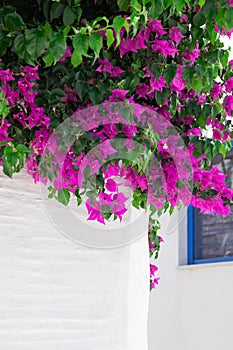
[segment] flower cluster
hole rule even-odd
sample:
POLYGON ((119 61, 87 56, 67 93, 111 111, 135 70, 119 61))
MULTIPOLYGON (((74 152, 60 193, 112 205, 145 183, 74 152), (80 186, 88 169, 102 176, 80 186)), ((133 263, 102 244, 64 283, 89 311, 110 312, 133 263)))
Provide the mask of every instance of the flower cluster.
MULTIPOLYGON (((233 106, 233 61, 228 62, 229 54, 220 41, 220 35, 232 36, 231 19, 232 0, 186 3, 180 8, 180 1, 170 4, 161 3, 161 15, 155 14, 150 1, 140 10, 140 1, 126 10, 122 2, 113 1, 119 11, 118 15, 109 15, 113 8, 108 8, 105 16, 96 18, 94 0, 87 0, 72 7, 73 22, 67 25, 67 16, 59 16, 49 24, 40 24, 41 15, 38 7, 37 25, 33 29, 31 23, 18 24, 3 20, 4 31, 7 35, 0 48, 0 161, 6 174, 21 170, 15 164, 15 157, 8 152, 16 152, 19 156, 18 164, 24 167, 22 159, 26 158, 26 167, 35 182, 51 183, 49 197, 54 197, 67 206, 70 195, 76 196, 79 205, 87 196, 86 205, 89 220, 96 220, 104 225, 107 220, 122 220, 127 211, 128 197, 121 190, 122 186, 128 186, 132 192, 132 205, 139 209, 150 208, 149 242, 150 256, 156 260, 162 239, 158 236, 159 226, 153 215, 190 203, 204 213, 228 215, 233 196, 233 191, 226 186, 224 174, 216 167, 212 167, 212 159, 220 152, 224 157, 231 146, 233 106), (58 132, 60 126, 65 126, 62 135, 58 132), (83 17, 88 11, 88 19, 83 17)), ((156 276, 157 267, 151 263, 151 289, 155 288, 159 280, 156 276)), ((99 3, 101 14, 110 5, 99 3)), ((10 6, 2 15, 11 11, 10 6)))

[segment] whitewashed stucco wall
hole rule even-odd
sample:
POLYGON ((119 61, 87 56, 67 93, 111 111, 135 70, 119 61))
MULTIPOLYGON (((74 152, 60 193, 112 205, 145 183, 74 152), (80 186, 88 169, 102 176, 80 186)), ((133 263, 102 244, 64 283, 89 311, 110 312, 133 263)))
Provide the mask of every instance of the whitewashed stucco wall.
MULTIPOLYGON (((150 300, 149 323, 148 327, 149 333, 149 349, 152 350, 208 350, 233 349, 233 339, 232 335, 233 323, 233 262, 225 263, 201 264, 203 265, 189 266, 185 265, 187 246, 187 217, 180 223, 177 214, 173 221, 173 227, 180 227, 169 235, 163 232, 165 242, 161 251, 159 261, 159 274, 161 278, 160 285, 156 292, 152 295, 150 300), (185 264, 180 267, 179 264, 185 264)), ((167 224, 167 218, 163 218, 163 229, 167 224)))
POLYGON ((146 236, 129 247, 109 250, 101 250, 82 247, 66 238, 53 226, 44 210, 39 187, 34 185, 31 179, 23 174, 17 174, 13 181, 0 174, 0 350, 134 350, 147 350, 147 316, 149 297, 149 286, 148 282, 149 272, 148 246, 146 236))

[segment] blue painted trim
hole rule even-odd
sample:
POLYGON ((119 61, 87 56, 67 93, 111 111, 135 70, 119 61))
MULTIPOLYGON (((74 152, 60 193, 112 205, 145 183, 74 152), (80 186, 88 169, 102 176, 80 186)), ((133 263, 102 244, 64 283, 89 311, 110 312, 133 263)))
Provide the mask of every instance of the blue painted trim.
POLYGON ((194 225, 194 207, 190 205, 188 206, 187 217, 187 223, 188 241, 188 264, 193 264, 194 258, 194 234, 195 230, 194 225))
POLYGON ((211 263, 224 262, 233 261, 233 256, 228 256, 230 257, 214 258, 207 259, 195 260, 193 259, 192 265, 193 264, 200 264, 211 263))
POLYGON ((189 205, 187 211, 187 222, 188 240, 187 245, 188 243, 188 263, 189 265, 194 264, 200 264, 211 263, 224 262, 233 261, 233 256, 217 258, 203 259, 194 259, 195 239, 195 227, 194 214, 194 210, 195 210, 193 206, 189 205))

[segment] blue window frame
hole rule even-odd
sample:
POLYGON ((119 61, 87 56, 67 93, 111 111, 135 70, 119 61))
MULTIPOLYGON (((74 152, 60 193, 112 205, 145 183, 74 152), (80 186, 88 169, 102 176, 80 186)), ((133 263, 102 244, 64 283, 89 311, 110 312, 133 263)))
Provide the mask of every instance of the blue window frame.
MULTIPOLYGON (((218 215, 215 216, 201 213, 195 208, 190 205, 188 208, 188 264, 196 264, 229 261, 233 261, 233 214, 230 214, 225 217, 218 215)), ((229 187, 233 187, 233 148, 227 155, 226 159, 223 160, 221 155, 217 156, 213 164, 216 164, 227 174, 226 181, 229 187)))

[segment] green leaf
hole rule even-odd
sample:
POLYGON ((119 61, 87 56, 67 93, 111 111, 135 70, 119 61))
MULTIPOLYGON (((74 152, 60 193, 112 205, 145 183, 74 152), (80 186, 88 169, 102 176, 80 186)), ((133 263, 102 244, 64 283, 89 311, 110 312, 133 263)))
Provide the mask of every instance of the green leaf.
POLYGON ((66 93, 61 89, 57 88, 55 88, 50 92, 49 96, 48 101, 50 104, 55 104, 61 101, 61 98, 66 97, 66 93))
POLYGON ((206 18, 203 12, 204 11, 199 11, 201 12, 196 13, 193 18, 193 24, 198 27, 203 26, 201 25, 205 24, 206 20, 206 18))
POLYGON ((80 53, 79 54, 84 56, 88 56, 87 51, 88 53, 88 42, 87 35, 79 33, 78 34, 77 33, 73 39, 73 45, 76 51, 80 53))
POLYGON ((159 106, 160 106, 164 104, 169 94, 170 90, 169 89, 165 89, 165 87, 162 92, 158 91, 156 91, 155 96, 156 101, 159 106))
POLYGON ((185 0, 174 0, 174 2, 173 3, 177 11, 179 12, 183 9, 185 2, 185 0))
POLYGON ((50 45, 49 47, 50 51, 54 57, 54 61, 55 63, 62 57, 65 52, 66 48, 66 40, 63 34, 55 32, 52 32, 50 38, 50 45))
POLYGON ((0 13, 1 17, 3 17, 7 15, 9 13, 14 13, 16 12, 16 8, 12 6, 4 6, 0 8, 0 13))
POLYGON ((182 75, 184 80, 189 84, 190 87, 192 84, 193 77, 195 73, 195 68, 193 67, 185 66, 182 71, 182 75))
POLYGON ((165 4, 164 3, 162 0, 156 0, 152 1, 151 9, 150 13, 152 17, 152 19, 158 18, 163 12, 166 8, 167 8, 172 4, 168 4, 168 2, 167 0, 165 4), (165 7, 163 6, 165 5, 165 7))
POLYGON ((4 155, 6 155, 7 157, 7 155, 12 153, 13 151, 13 147, 11 146, 6 146, 4 149, 4 155))
POLYGON ((34 62, 30 54, 28 53, 27 48, 26 37, 22 34, 20 34, 16 36, 14 42, 14 46, 15 50, 19 57, 20 57, 25 60, 28 64, 33 65, 34 65, 34 62))
POLYGON ((43 60, 45 63, 45 67, 48 67, 52 65, 54 61, 54 57, 52 53, 48 50, 46 54, 43 56, 43 60))
POLYGON ((50 20, 51 22, 55 19, 59 18, 63 13, 65 6, 64 4, 60 3, 53 3, 53 4, 50 11, 50 20))
POLYGON ((27 153, 31 151, 26 147, 26 146, 22 144, 18 144, 16 147, 17 151, 21 153, 27 153))
POLYGON ((130 5, 133 10, 137 12, 141 12, 141 4, 136 0, 130 0, 130 5))
POLYGON ((218 12, 218 7, 216 3, 217 2, 215 2, 211 0, 206 0, 206 1, 203 7, 203 11, 205 16, 208 20, 211 20, 215 18, 218 12))
POLYGON ((114 38, 112 29, 107 29, 106 32, 107 42, 107 46, 108 48, 112 45, 115 40, 115 38, 114 38))
POLYGON ((221 144, 220 149, 219 147, 219 151, 223 156, 223 158, 226 158, 226 152, 227 152, 226 148, 224 144, 221 144))
POLYGON ((76 15, 74 11, 71 6, 66 6, 66 7, 63 13, 63 22, 65 26, 73 24, 74 21, 76 17, 76 15))
POLYGON ((57 200, 61 203, 66 206, 69 204, 70 197, 70 193, 68 189, 61 189, 58 193, 57 200))
POLYGON ((205 3, 205 0, 199 0, 199 6, 202 8, 205 3))
POLYGON ((9 153, 7 156, 7 161, 11 167, 14 167, 16 164, 18 160, 18 153, 16 152, 11 152, 13 153, 9 153))
POLYGON ((117 0, 117 4, 120 10, 125 11, 127 11, 130 4, 130 0, 117 0))
POLYGON ((150 70, 152 73, 156 78, 157 79, 159 79, 160 75, 161 77, 162 68, 161 70, 161 66, 158 62, 158 64, 156 63, 152 63, 151 68, 150 66, 150 70))
POLYGON ((95 33, 92 33, 89 39, 89 43, 90 47, 94 52, 95 56, 94 61, 94 63, 99 56, 99 54, 103 44, 103 40, 101 36, 95 33))
POLYGON ((9 47, 11 45, 12 41, 11 37, 7 36, 7 32, 0 30, 0 57, 1 57, 6 53, 7 47, 9 47))
POLYGON ((7 157, 3 157, 2 159, 2 163, 3 169, 4 174, 11 178, 12 178, 13 172, 12 168, 11 167, 6 158, 7 157))
POLYGON ((25 25, 21 16, 16 13, 8 13, 4 18, 4 23, 7 28, 10 32, 15 32, 16 30, 21 28, 25 26, 25 25))
POLYGON ((33 60, 37 59, 45 50, 46 46, 46 39, 44 31, 38 28, 34 28, 32 29, 26 33, 26 42, 27 52, 31 55, 33 60))
POLYGON ((74 51, 71 58, 71 62, 73 66, 74 67, 76 68, 78 66, 82 63, 82 57, 79 51, 75 50, 74 51))
POLYGON ((233 27, 233 7, 230 7, 226 10, 225 15, 225 20, 228 25, 228 30, 232 29, 233 27))
POLYGON ((116 16, 113 21, 113 26, 116 32, 116 48, 120 43, 121 39, 120 36, 120 32, 123 27, 124 27, 126 20, 126 19, 119 16, 116 16))
POLYGON ((101 96, 99 91, 96 87, 92 87, 88 93, 88 94, 93 105, 96 105, 100 103, 100 98, 101 96))
POLYGON ((75 86, 77 94, 81 101, 82 101, 84 96, 88 91, 88 84, 84 81, 80 81, 79 79, 76 83, 76 86, 75 86))
POLYGON ((174 65, 170 64, 165 68, 164 73, 164 78, 167 84, 167 86, 169 86, 174 77, 176 73, 176 68, 178 68, 174 65))

